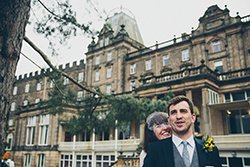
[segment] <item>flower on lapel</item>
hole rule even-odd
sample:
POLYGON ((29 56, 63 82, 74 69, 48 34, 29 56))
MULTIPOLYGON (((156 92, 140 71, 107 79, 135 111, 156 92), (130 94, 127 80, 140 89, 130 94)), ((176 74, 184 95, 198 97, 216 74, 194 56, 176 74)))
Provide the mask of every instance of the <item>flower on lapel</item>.
POLYGON ((208 136, 205 138, 203 138, 204 146, 203 144, 203 149, 207 152, 212 152, 214 147, 215 147, 214 140, 214 139, 208 136))

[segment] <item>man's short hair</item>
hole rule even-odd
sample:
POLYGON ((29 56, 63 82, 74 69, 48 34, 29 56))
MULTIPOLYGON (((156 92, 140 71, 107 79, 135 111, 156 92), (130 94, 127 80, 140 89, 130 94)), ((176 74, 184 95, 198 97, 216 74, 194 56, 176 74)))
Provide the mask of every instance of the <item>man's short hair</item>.
POLYGON ((193 113, 194 115, 194 107, 193 103, 190 99, 183 95, 178 95, 180 96, 176 96, 171 99, 168 104, 167 109, 169 116, 170 114, 169 108, 171 105, 175 105, 183 101, 186 101, 188 104, 192 115, 193 113))

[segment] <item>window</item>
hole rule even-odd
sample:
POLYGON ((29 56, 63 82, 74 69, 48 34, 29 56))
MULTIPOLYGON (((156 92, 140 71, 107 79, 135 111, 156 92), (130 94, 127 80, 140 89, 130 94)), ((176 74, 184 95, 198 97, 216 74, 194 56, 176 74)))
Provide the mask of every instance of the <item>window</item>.
POLYGON ((85 73, 81 72, 79 73, 78 74, 78 82, 82 82, 84 78, 84 74, 85 73))
POLYGON ((39 91, 41 90, 41 83, 39 83, 41 82, 37 83, 36 90, 39 91))
POLYGON ((131 79, 129 87, 129 91, 133 91, 135 87, 135 82, 136 81, 132 80, 131 79))
POLYGON ((8 133, 7 140, 7 145, 6 150, 11 150, 12 149, 13 135, 11 132, 9 135, 8 133))
POLYGON ((223 64, 222 60, 218 60, 220 61, 215 61, 214 64, 215 70, 219 71, 217 72, 220 73, 224 72, 223 68, 223 64))
POLYGON ((17 103, 13 102, 12 101, 10 111, 15 111, 16 109, 16 104, 17 103))
POLYGON ((112 86, 110 85, 106 85, 106 93, 110 95, 112 92, 112 86))
POLYGON ((31 161, 32 157, 31 154, 25 154, 24 157, 24 167, 31 167, 31 161))
POLYGON ((164 55, 162 59, 163 63, 163 67, 164 66, 170 65, 169 56, 170 55, 164 55))
POLYGON ((64 134, 64 141, 66 142, 73 141, 73 136, 70 132, 66 131, 64 134))
POLYGON ((218 104, 219 102, 219 94, 218 93, 214 91, 209 89, 208 92, 208 94, 209 98, 208 96, 209 102, 209 104, 218 104))
POLYGON ((13 126, 14 124, 13 119, 9 119, 8 124, 9 126, 13 126))
POLYGON ((82 132, 81 139, 82 137, 81 141, 90 141, 90 137, 91 135, 89 131, 85 130, 82 132))
POLYGON ((83 95, 83 91, 78 91, 77 94, 77 101, 83 100, 82 99, 83 95))
POLYGON ((148 71, 146 70, 151 70, 152 68, 151 60, 147 60, 146 62, 145 60, 145 70, 148 71))
POLYGON ((97 141, 102 141, 109 140, 109 136, 110 134, 108 130, 106 131, 102 131, 97 133, 96 138, 97 141))
POLYGON ((189 50, 187 49, 184 50, 183 49, 181 53, 182 57, 182 61, 185 62, 183 61, 188 61, 189 59, 189 50))
POLYGON ((48 114, 46 115, 42 115, 40 116, 39 131, 39 144, 42 145, 47 145, 48 143, 48 138, 49 122, 49 116, 48 114))
POLYGON ((104 39, 100 39, 99 42, 99 46, 102 47, 104 46, 104 39))
POLYGON ((96 56, 95 61, 95 65, 99 65, 100 63, 100 56, 96 56))
POLYGON ((60 167, 71 167, 73 164, 73 158, 72 154, 61 154, 60 163, 60 167))
POLYGON ((118 139, 120 140, 129 139, 130 133, 130 125, 128 125, 122 129, 118 129, 118 139))
POLYGON ((107 37, 103 40, 105 40, 104 43, 105 47, 106 46, 109 44, 109 38, 107 37))
POLYGON ((135 74, 136 72, 136 64, 131 64, 130 67, 130 74, 135 74))
POLYGON ((99 71, 95 71, 95 81, 99 81, 100 79, 100 75, 99 71))
POLYGON ((109 52, 107 55, 107 62, 113 61, 112 60, 112 52, 109 52))
POLYGON ((35 100, 35 104, 38 104, 40 102, 40 98, 36 98, 35 100))
POLYGON ((96 155, 96 167, 107 167, 111 166, 111 164, 115 162, 115 156, 113 155, 96 155))
POLYGON ((45 154, 38 154, 38 167, 45 167, 45 154))
POLYGON ((27 106, 28 104, 28 100, 24 100, 23 102, 23 106, 27 106))
POLYGON ((244 158, 244 164, 248 166, 250 166, 250 158, 244 158))
POLYGON ((227 120, 229 129, 229 133, 232 134, 249 134, 250 132, 250 117, 249 113, 245 110, 231 110, 227 112, 227 120))
POLYGON ((16 95, 17 93, 18 87, 16 85, 13 89, 13 95, 16 95))
POLYGON ((64 77, 63 84, 63 85, 67 85, 69 83, 69 79, 66 77, 64 77))
POLYGON ((218 52, 219 52, 223 49, 221 49, 221 45, 220 41, 216 41, 212 42, 212 51, 213 53, 218 52))
POLYGON ((25 86, 25 93, 28 93, 29 91, 30 86, 31 85, 27 84, 25 86))
POLYGON ((26 145, 32 145, 34 144, 35 134, 36 120, 36 116, 30 116, 32 117, 28 117, 27 121, 27 125, 26 129, 27 127, 26 134, 26 145))
POLYGON ((50 81, 50 86, 49 84, 50 88, 52 88, 54 87, 54 81, 50 81))
POLYGON ((76 167, 92 167, 92 155, 89 155, 80 154, 76 155, 76 167))
POLYGON ((110 67, 108 67, 106 72, 106 76, 107 78, 111 78, 112 76, 112 66, 110 67))
POLYGON ((225 102, 230 102, 244 100, 249 100, 250 98, 250 90, 242 90, 244 91, 239 91, 235 92, 227 93, 224 94, 225 102))

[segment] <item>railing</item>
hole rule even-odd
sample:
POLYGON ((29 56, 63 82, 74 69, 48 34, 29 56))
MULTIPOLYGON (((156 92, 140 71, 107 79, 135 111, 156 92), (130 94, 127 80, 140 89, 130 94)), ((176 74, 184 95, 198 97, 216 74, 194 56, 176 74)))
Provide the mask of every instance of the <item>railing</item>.
POLYGON ((180 37, 176 38, 174 37, 173 39, 159 43, 155 43, 157 44, 144 48, 141 48, 140 50, 133 52, 129 53, 127 56, 128 59, 134 57, 144 54, 148 53, 161 48, 176 44, 177 43, 179 43, 186 40, 190 38, 192 36, 189 34, 185 34, 185 36, 180 37))
POLYGON ((250 15, 246 15, 248 16, 241 17, 241 22, 249 22, 250 20, 250 15))
POLYGON ((215 79, 219 81, 226 81, 234 79, 237 79, 245 77, 250 77, 250 68, 243 69, 229 72, 221 73, 222 74, 217 73, 206 66, 207 65, 202 64, 202 65, 192 68, 188 68, 177 72, 173 72, 157 76, 148 76, 141 79, 141 82, 142 86, 150 85, 151 84, 167 82, 183 79, 189 77, 191 77, 201 75, 209 75, 209 78, 211 78, 215 79))
POLYGON ((247 69, 244 69, 233 71, 220 74, 217 76, 217 79, 221 81, 235 79, 244 77, 249 76, 250 76, 250 68, 245 68, 247 69))
POLYGON ((101 141, 95 141, 94 144, 90 141, 82 142, 84 141, 78 142, 61 142, 60 141, 58 150, 61 151, 81 151, 92 150, 92 145, 94 149, 94 151, 121 151, 121 150, 125 152, 128 151, 135 151, 137 147, 140 143, 140 139, 128 139, 126 140, 117 140, 117 148, 114 143, 116 142, 115 140, 101 141))

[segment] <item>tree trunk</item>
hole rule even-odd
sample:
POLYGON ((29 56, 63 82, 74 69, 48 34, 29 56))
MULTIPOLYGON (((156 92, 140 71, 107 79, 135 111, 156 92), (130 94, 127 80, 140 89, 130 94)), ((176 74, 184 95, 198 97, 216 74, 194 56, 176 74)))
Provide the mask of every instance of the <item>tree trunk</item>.
POLYGON ((15 79, 15 74, 17 63, 19 59, 22 43, 25 33, 25 28, 29 19, 30 5, 31 0, 0 0, 0 147, 1 151, 0 156, 1 157, 5 149, 8 130, 8 123, 10 112, 10 99, 12 92, 13 86, 15 79))

